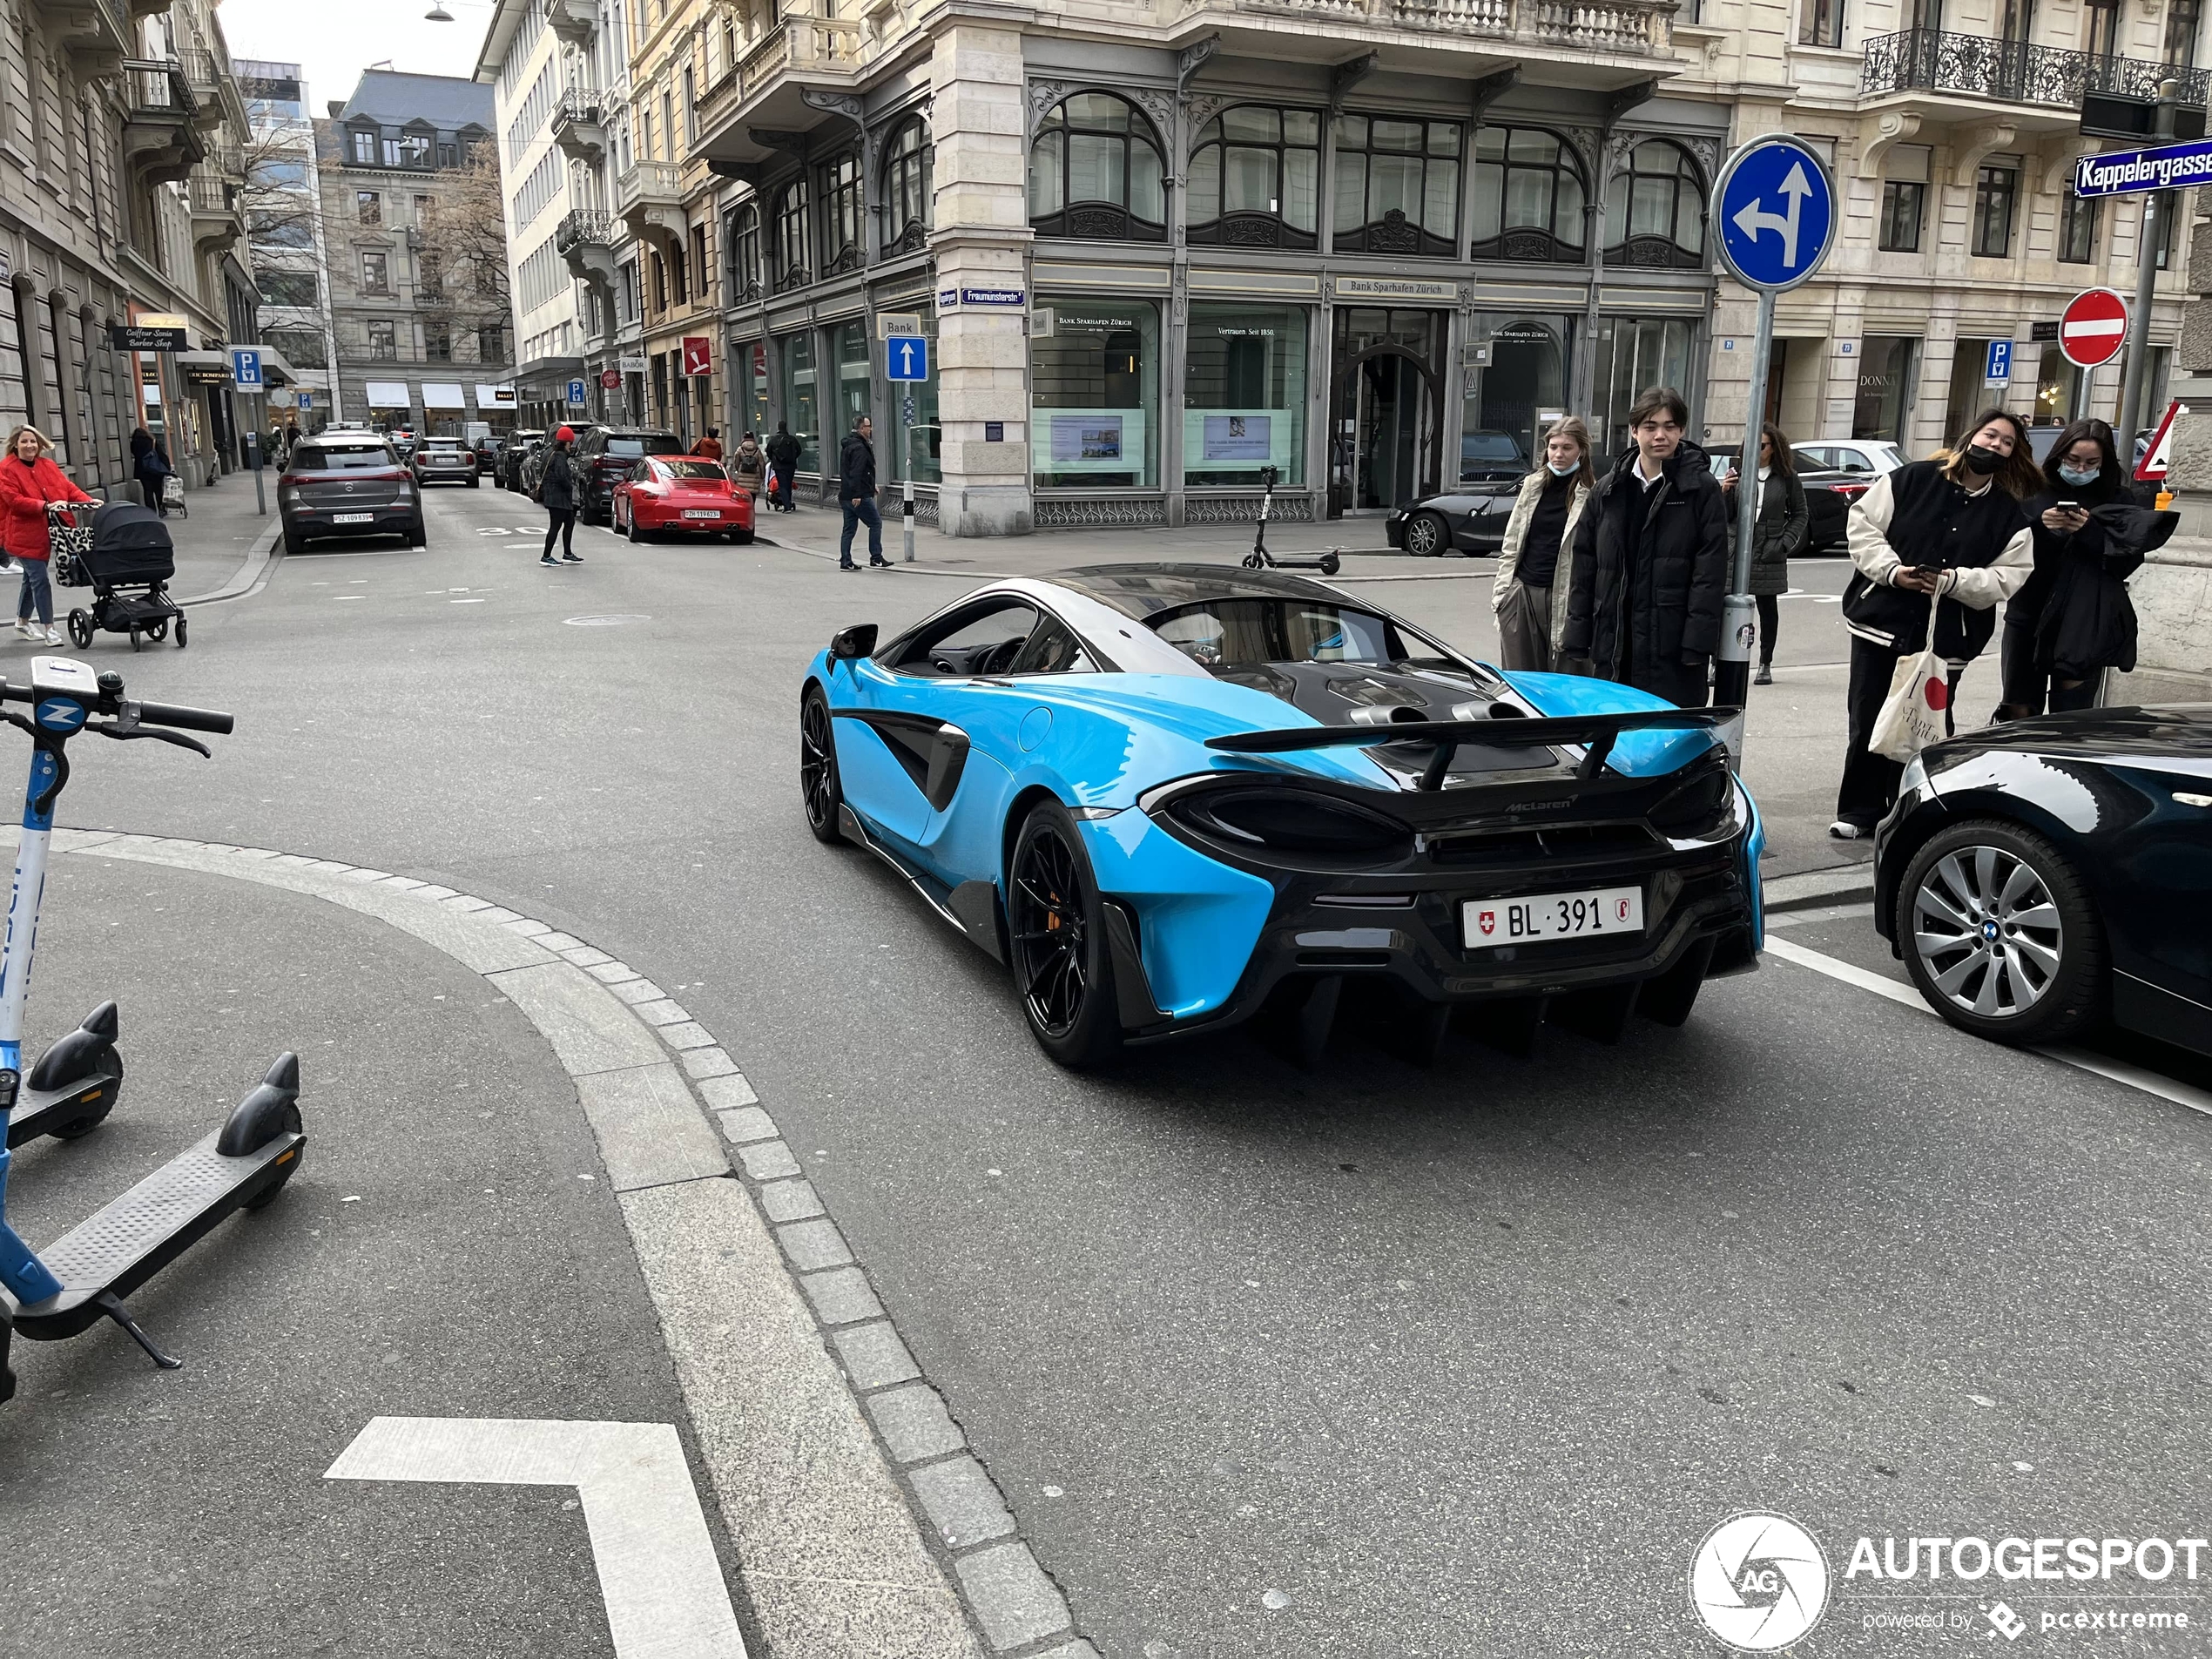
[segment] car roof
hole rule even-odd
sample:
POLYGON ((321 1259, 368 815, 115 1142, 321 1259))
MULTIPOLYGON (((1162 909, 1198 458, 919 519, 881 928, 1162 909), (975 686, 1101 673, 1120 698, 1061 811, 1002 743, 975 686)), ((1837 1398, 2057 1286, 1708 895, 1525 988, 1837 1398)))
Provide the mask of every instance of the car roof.
POLYGON ((1294 598, 1345 604, 1347 597, 1325 584, 1275 570, 1248 570, 1237 566, 1160 563, 1079 567, 1046 575, 1042 580, 1076 590, 1140 621, 1165 610, 1214 600, 1241 598, 1294 598))

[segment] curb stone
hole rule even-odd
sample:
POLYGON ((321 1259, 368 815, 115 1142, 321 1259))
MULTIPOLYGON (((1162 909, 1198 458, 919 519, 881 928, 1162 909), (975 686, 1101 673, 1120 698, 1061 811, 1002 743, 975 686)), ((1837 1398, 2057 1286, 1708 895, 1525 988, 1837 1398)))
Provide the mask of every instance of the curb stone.
POLYGON ((1019 1521, 906 1344, 745 1076, 715 1039, 642 975, 585 942, 490 901, 404 876, 265 849, 123 833, 59 828, 54 850, 230 876, 316 897, 384 921, 463 962, 536 1024, 576 1083, 658 1312, 737 1560, 746 1625, 772 1659, 876 1659, 893 1651, 922 1659, 1095 1659, 1096 1649, 1076 1630, 1065 1595, 1019 1536, 1019 1521), (801 1393, 831 1377, 853 1423, 851 1445, 821 1444, 840 1425, 816 1417, 773 1446, 772 1470, 756 1470, 758 1440, 725 1441, 731 1391, 716 1367, 761 1362, 779 1319, 808 1332, 817 1374, 751 1379, 743 1398, 801 1393), (782 1298, 767 1310, 728 1290, 749 1236, 773 1239, 782 1298), (830 1463, 827 1501, 849 1503, 861 1538, 825 1533, 819 1512, 772 1502, 830 1463), (819 1552, 841 1547, 873 1553, 869 1581, 824 1570, 819 1552), (749 1320, 746 1345, 731 1345, 729 1312, 749 1320), (873 1610, 853 1604, 863 1582, 884 1595, 873 1610))

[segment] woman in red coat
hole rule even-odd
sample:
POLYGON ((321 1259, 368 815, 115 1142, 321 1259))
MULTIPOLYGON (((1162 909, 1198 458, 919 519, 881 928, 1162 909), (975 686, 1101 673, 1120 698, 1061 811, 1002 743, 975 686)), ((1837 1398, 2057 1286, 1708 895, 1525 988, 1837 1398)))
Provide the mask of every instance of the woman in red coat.
POLYGON ((22 575, 17 628, 19 637, 37 643, 60 645, 63 636, 52 627, 52 596, 47 571, 51 546, 46 511, 48 502, 89 502, 93 499, 76 486, 49 455, 53 445, 39 429, 26 424, 18 426, 9 438, 5 459, 0 459, 0 539, 18 562, 22 575), (35 608, 39 624, 35 629, 30 622, 35 608))

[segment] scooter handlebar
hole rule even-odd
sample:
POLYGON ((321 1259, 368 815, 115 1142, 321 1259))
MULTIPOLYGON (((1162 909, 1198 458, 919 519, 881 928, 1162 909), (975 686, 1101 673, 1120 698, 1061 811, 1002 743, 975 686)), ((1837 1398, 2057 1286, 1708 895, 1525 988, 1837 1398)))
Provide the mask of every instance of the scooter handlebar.
POLYGON ((235 718, 228 712, 141 701, 136 705, 138 723, 224 735, 233 733, 235 718))

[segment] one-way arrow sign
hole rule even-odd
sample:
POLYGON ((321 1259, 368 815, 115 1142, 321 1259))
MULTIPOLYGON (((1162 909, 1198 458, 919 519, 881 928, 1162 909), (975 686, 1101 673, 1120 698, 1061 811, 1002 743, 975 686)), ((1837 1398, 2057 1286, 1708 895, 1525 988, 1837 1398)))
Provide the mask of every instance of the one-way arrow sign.
POLYGON ((928 377, 928 348, 926 336, 893 335, 886 338, 886 375, 893 382, 924 381, 928 377))

